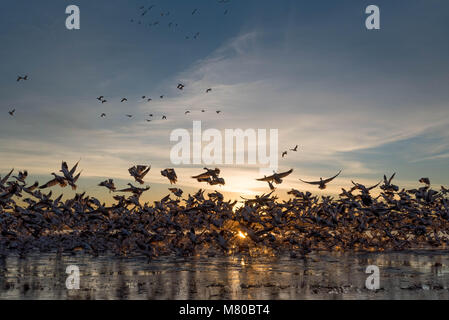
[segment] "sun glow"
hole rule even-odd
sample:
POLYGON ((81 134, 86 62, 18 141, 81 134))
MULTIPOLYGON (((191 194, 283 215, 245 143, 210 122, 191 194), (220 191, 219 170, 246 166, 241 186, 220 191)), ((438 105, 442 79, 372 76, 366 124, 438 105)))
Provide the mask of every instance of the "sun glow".
POLYGON ((245 239, 246 237, 247 236, 243 233, 241 232, 243 231, 239 231, 238 235, 240 238, 245 239))

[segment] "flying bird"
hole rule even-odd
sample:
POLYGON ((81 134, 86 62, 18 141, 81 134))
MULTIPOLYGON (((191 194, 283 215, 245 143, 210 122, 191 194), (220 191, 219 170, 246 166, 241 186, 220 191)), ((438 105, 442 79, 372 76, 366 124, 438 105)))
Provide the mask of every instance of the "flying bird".
POLYGON ((182 196, 183 192, 184 191, 178 188, 169 188, 169 192, 170 190, 175 196, 180 197, 182 196))
POLYGON ((297 152, 298 150, 298 145, 297 145, 292 149, 290 149, 290 151, 297 152))
POLYGON ((177 176, 175 170, 172 168, 168 168, 170 169, 163 169, 165 170, 161 171, 161 175, 168 178, 171 184, 176 184, 177 180, 177 176))
POLYGON ((304 183, 305 183, 313 185, 317 185, 320 187, 318 188, 322 190, 326 189, 326 184, 330 183, 332 181, 337 177, 340 175, 341 171, 341 169, 336 175, 330 178, 323 180, 320 176, 320 181, 316 181, 310 182, 299 179, 304 183))
POLYGON ((208 88, 206 91, 206 93, 208 93, 212 91, 212 88, 208 88))
POLYGON ((185 86, 182 84, 178 84, 177 89, 182 90, 183 90, 185 86))
POLYGON ((14 116, 14 114, 16 110, 14 109, 10 111, 8 111, 8 112, 10 116, 14 116))
POLYGON ((284 151, 282 154, 282 158, 283 158, 287 155, 287 151, 284 151))
POLYGON ((201 174, 196 176, 192 176, 193 179, 202 179, 210 177, 218 177, 218 176, 220 173, 221 172, 219 168, 211 169, 205 168, 203 169, 207 171, 201 174))
POLYGON ((74 175, 79 163, 79 161, 74 165, 70 171, 69 171, 68 167, 67 162, 63 161, 62 163, 60 172, 62 172, 67 183, 71 186, 72 190, 76 190, 77 189, 77 185, 75 184, 79 178, 81 173, 82 172, 77 173, 79 174, 75 176, 74 175))
POLYGON ((116 191, 115 183, 114 185, 113 179, 110 179, 106 180, 100 183, 98 186, 106 187, 111 193, 111 191, 114 192, 116 191))
POLYGON ((28 81, 28 75, 24 75, 26 76, 18 76, 17 78, 17 82, 21 81, 22 80, 26 81, 27 79, 28 81))
POLYGON ((280 173, 276 173, 276 171, 273 175, 266 177, 268 176, 264 176, 264 178, 257 179, 255 180, 260 181, 267 182, 268 183, 271 190, 274 190, 274 187, 272 183, 280 184, 284 181, 282 179, 286 177, 292 173, 293 172, 293 168, 288 171, 280 173))
POLYGON ((379 186, 381 182, 377 183, 377 184, 370 187, 366 187, 363 185, 355 182, 351 180, 351 181, 354 186, 351 190, 352 191, 356 190, 357 189, 361 190, 363 192, 367 193, 372 190, 379 186))
POLYGON ((150 170, 151 168, 151 166, 139 165, 129 168, 128 170, 131 176, 134 177, 135 180, 141 184, 145 184, 144 183, 143 179, 150 170))
POLYGON ((126 98, 122 98, 121 100, 121 104, 122 103, 126 101, 127 103, 128 99, 126 98))
POLYGON ((149 190, 151 188, 148 186, 144 188, 139 188, 134 186, 130 183, 128 183, 129 188, 124 189, 116 191, 119 192, 130 192, 134 194, 139 196, 144 192, 149 190))
POLYGON ((38 188, 40 189, 44 189, 52 187, 56 185, 58 185, 63 188, 67 186, 67 183, 64 177, 58 175, 54 173, 51 173, 55 178, 49 181, 43 185, 38 188))

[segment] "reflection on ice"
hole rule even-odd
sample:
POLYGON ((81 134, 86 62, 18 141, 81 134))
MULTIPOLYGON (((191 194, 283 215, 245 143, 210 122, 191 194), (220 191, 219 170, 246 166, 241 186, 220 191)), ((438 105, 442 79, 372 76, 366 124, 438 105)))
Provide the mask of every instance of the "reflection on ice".
POLYGON ((288 257, 270 258, 229 257, 223 258, 196 258, 180 259, 165 257, 148 263, 146 259, 133 258, 129 259, 106 256, 95 258, 87 256, 36 255, 25 258, 10 256, 0 261, 0 299, 353 299, 357 298, 380 299, 449 299, 449 258, 446 251, 411 251, 396 253, 350 253, 344 254, 318 253, 312 254, 306 259, 292 259, 288 257), (364 288, 366 277, 365 270, 367 265, 377 265, 381 271, 380 290, 373 292, 364 288), (66 275, 65 270, 68 265, 77 265, 80 270, 80 290, 67 290, 65 286, 66 275))

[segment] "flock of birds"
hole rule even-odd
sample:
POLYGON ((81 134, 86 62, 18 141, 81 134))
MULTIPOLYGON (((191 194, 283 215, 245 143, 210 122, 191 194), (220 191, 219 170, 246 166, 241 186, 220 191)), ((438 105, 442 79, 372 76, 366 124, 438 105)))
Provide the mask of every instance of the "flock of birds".
MULTIPOLYGON (((281 201, 274 194, 277 186, 292 173, 293 169, 256 179, 268 183, 271 192, 251 199, 244 198, 240 201, 225 201, 223 194, 217 191, 206 194, 202 189, 183 198, 184 190, 174 187, 179 179, 173 167, 160 172, 170 183, 170 194, 153 204, 141 203, 140 197, 151 188, 144 181, 151 169, 150 165, 137 165, 128 169, 138 186, 129 183, 125 188, 117 188, 112 178, 97 184, 113 193, 114 204, 108 205, 95 198, 82 193, 63 201, 63 194, 53 199, 53 191, 45 192, 47 188, 68 186, 75 190, 82 171, 77 173, 79 162, 71 168, 63 161, 59 173, 53 172, 50 180, 41 185, 27 183, 28 171, 20 171, 13 176, 14 169, 0 179, 0 257, 15 252, 23 256, 32 251, 47 252, 55 251, 73 253, 81 251, 95 255, 110 252, 120 255, 143 255, 150 259, 164 255, 189 256, 199 254, 209 255, 243 253, 253 255, 274 255, 288 252, 291 257, 303 257, 313 250, 397 250, 427 246, 444 247, 449 243, 449 189, 442 186, 438 191, 432 189, 429 178, 420 179, 421 187, 409 190, 401 189, 393 183, 394 175, 370 187, 354 182, 350 190, 343 189, 338 198, 327 196, 320 197, 294 189, 289 191, 290 199, 281 201), (379 193, 375 197, 372 191, 379 187, 379 193)), ((204 172, 191 177, 198 182, 214 186, 226 185, 219 169, 204 168, 204 172)), ((160 25, 163 19, 172 16, 170 11, 162 11, 157 21, 143 22, 155 9, 155 5, 139 7, 139 17, 130 21, 150 27, 160 25)), ((340 175, 341 171, 329 178, 303 182, 323 189, 340 175)), ((283 159, 291 152, 299 152, 298 145, 281 153, 283 159)), ((170 18, 166 23, 169 28, 178 28, 178 24, 170 18)), ((18 75, 17 82, 29 81, 29 75, 18 75)), ((185 39, 197 39, 201 32, 185 35, 185 39)), ((104 95, 96 98, 102 105, 108 102, 104 95)), ((151 102, 153 98, 142 95, 142 101, 151 102)), ((16 108, 7 111, 11 117, 15 116, 16 108)), ((186 86, 179 82, 176 88, 182 91, 186 86)), ((190 15, 198 15, 199 11, 196 7, 190 15)), ((147 122, 152 121, 154 115, 149 113, 147 122)), ((129 102, 124 96, 119 103, 129 102)), ((207 88, 204 93, 209 94, 213 88, 207 88)), ((167 115, 161 115, 162 120, 167 120, 167 115)), ((185 115, 191 114, 191 110, 185 110, 185 115)), ((107 118, 104 111, 99 117, 107 118)), ((129 119, 135 115, 125 114, 129 119)), ((230 0, 219 0, 220 4, 230 0)))
MULTIPOLYGON (((95 99, 102 104, 107 103, 108 101, 103 94, 95 99)), ((23 81, 29 80, 28 75, 23 76, 18 76, 17 82, 24 80, 23 81)), ((154 118, 154 114, 149 112, 146 122, 151 122, 154 118)), ((140 98, 144 101, 151 102, 153 99, 144 95, 140 98)), ((8 113, 11 117, 15 116, 16 109, 14 108, 10 110, 9 109, 8 113)), ((180 83, 177 85, 177 89, 184 91, 185 85, 180 83)), ((124 103, 128 102, 128 98, 124 97, 120 99, 120 103, 124 103)), ((107 114, 103 111, 100 115, 100 118, 106 118, 107 114)), ((210 88, 205 89, 205 93, 210 93, 214 89, 210 88)), ((132 114, 125 114, 125 116, 129 118, 133 118, 135 116, 132 114)), ((167 115, 161 115, 161 120, 167 120, 167 115)), ((183 114, 187 115, 191 113, 191 110, 186 110, 183 114)), ((217 115, 223 112, 220 110, 216 110, 215 112, 217 115)), ((201 109, 201 113, 206 113, 206 109, 201 109)), ((160 95, 159 99, 164 99, 164 95, 160 95)))
MULTIPOLYGON (((239 201, 225 201, 223 194, 217 191, 205 195, 202 189, 183 198, 183 189, 171 187, 169 195, 151 204, 141 202, 139 197, 151 187, 139 187, 129 183, 127 188, 118 189, 111 178, 98 184, 114 193, 115 204, 108 205, 83 193, 77 193, 72 199, 62 200, 63 194, 53 199, 52 192, 44 193, 45 189, 56 186, 76 188, 81 172, 77 172, 78 162, 71 168, 63 161, 59 173, 52 173, 53 179, 42 185, 37 182, 31 185, 27 184, 28 171, 21 171, 13 176, 13 169, 0 180, 0 257, 13 252, 23 256, 32 251, 75 253, 80 251, 97 256, 104 253, 112 253, 123 256, 145 256, 149 258, 166 255, 186 256, 203 254, 210 256, 221 254, 275 255, 289 253, 291 257, 304 257, 313 250, 366 250, 370 251, 397 250, 421 247, 445 247, 449 241, 449 189, 443 187, 438 191, 432 189, 428 178, 421 178, 422 187, 409 190, 401 189, 393 183, 394 175, 373 186, 367 186, 354 182, 351 189, 342 191, 338 198, 326 196, 320 197, 294 189, 288 192, 290 199, 281 201, 272 192, 250 199, 242 198, 238 206, 239 201), (376 197, 372 193, 378 186, 380 192, 376 197)), ((205 172, 191 178, 212 185, 220 185, 225 183, 218 168, 212 169, 205 168, 205 172)), ((140 186, 144 185, 151 166, 138 165, 130 168, 129 173, 140 186)), ((279 184, 294 171, 290 170, 257 180, 279 184)), ((175 169, 165 169, 160 172, 173 186, 178 182, 175 169)), ((307 183, 315 185, 322 189, 340 174, 330 178, 307 183)))
MULTIPOLYGON (((105 96, 102 95, 96 98, 101 104, 108 102, 105 97, 105 96)), ((140 98, 144 101, 151 102, 153 99, 144 95, 140 98)), ((148 113, 149 119, 146 119, 147 122, 151 122, 154 117, 154 113, 148 113)), ((180 83, 177 85, 177 89, 182 90, 184 90, 185 86, 185 85, 180 83)), ((120 99, 120 103, 124 103, 128 102, 128 98, 124 97, 120 99)), ((129 118, 133 118, 135 116, 132 114, 126 114, 125 116, 129 118)), ((103 112, 99 117, 104 118, 108 115, 107 114, 103 112)), ((161 119, 163 120, 167 120, 167 116, 165 115, 161 115, 161 119)), ((208 93, 212 92, 212 88, 208 88, 205 92, 208 93)), ((190 110, 186 110, 184 114, 187 115, 191 113, 191 111, 190 110)), ((215 110, 216 114, 219 114, 223 111, 219 110, 215 110)), ((160 95, 159 99, 164 99, 164 95, 160 95)), ((204 113, 206 112, 206 109, 202 109, 201 112, 204 113)), ((12 115, 13 116, 14 115, 10 113, 10 115, 12 115)))
MULTIPOLYGON (((179 23, 173 20, 174 16, 171 11, 162 9, 158 9, 156 5, 153 4, 148 6, 143 5, 139 7, 137 13, 137 17, 129 19, 130 23, 148 27, 149 28, 153 28, 158 26, 165 25, 171 30, 181 30, 179 27, 179 23)), ((197 31, 193 33, 189 33, 184 36, 185 40, 195 40, 199 38, 201 32, 197 31)), ((201 12, 199 8, 193 8, 189 13, 190 16, 199 16, 201 12)), ((223 10, 223 15, 229 15, 230 9, 226 6, 223 10)), ((219 0, 218 3, 221 4, 226 4, 230 3, 230 0, 219 0)))

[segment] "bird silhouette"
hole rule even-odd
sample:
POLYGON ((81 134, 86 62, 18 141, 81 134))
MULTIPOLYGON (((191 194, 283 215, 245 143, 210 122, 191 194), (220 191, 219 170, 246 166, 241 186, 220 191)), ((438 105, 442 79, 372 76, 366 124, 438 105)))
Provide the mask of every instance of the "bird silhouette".
POLYGON ((322 190, 326 189, 326 185, 332 181, 341 174, 341 169, 336 175, 330 178, 323 180, 320 176, 320 181, 314 181, 310 182, 299 179, 304 183, 305 183, 313 185, 318 185, 320 190, 321 188, 322 190))

